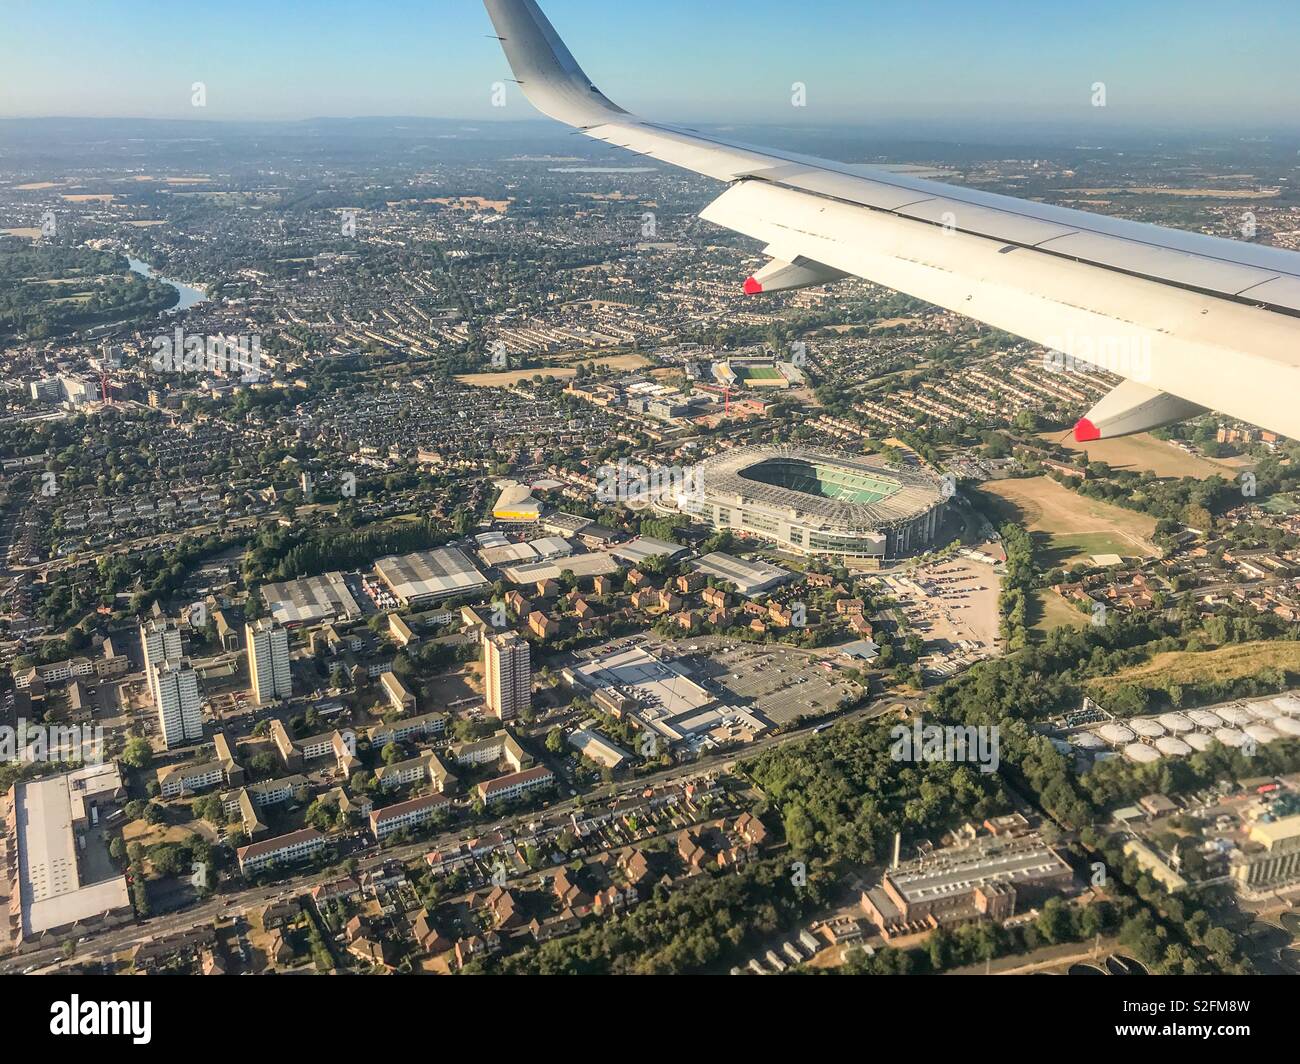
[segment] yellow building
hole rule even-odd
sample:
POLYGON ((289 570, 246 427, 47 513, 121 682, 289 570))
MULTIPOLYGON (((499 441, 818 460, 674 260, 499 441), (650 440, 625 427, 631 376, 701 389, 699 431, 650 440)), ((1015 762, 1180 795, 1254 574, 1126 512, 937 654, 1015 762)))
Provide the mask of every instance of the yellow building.
POLYGON ((493 519, 506 522, 534 522, 539 520, 541 507, 537 499, 533 497, 528 486, 514 481, 507 481, 504 486, 493 510, 493 519))

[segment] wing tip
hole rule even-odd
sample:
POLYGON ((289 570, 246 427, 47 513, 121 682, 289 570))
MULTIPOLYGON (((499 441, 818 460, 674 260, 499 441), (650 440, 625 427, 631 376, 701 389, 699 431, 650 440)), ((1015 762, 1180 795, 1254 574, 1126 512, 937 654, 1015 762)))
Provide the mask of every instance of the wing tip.
POLYGON ((1076 442, 1083 443, 1097 440, 1102 437, 1102 433, 1087 417, 1078 419, 1074 427, 1074 435, 1076 442))

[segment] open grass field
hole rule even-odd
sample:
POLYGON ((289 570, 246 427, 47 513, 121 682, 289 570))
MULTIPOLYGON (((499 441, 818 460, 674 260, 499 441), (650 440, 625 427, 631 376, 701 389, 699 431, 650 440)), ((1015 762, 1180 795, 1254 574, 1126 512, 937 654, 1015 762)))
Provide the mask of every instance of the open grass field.
POLYGON ((1070 549, 1080 556, 1089 556, 1103 554, 1118 554, 1122 556, 1132 553, 1132 542, 1115 533, 1105 531, 1067 535, 1053 535, 1053 543, 1059 549, 1070 549))
POLYGON ((1156 523, 1154 518, 1082 496, 1058 484, 1047 476, 984 482, 977 491, 976 502, 998 522, 1015 521, 1047 541, 1045 545, 1050 554, 1042 560, 1047 567, 1072 564, 1099 553, 1114 553, 1126 556, 1153 556, 1156 552, 1150 540, 1156 523))
POLYGON ((184 842, 195 832, 188 827, 181 825, 151 825, 142 820, 127 822, 122 830, 123 843, 128 844, 137 842, 146 848, 165 842, 184 842))
MULTIPOLYGON (((459 382, 478 387, 508 387, 538 375, 548 378, 569 379, 576 376, 576 368, 567 366, 551 366, 525 369, 488 372, 460 375, 456 378, 459 382)), ((579 357, 579 361, 620 370, 630 370, 642 368, 650 364, 644 356, 636 354, 619 354, 607 356, 579 357)))
POLYGON ((1064 626, 1079 628, 1087 626, 1089 622, 1089 616, 1079 611, 1048 587, 1035 592, 1036 607, 1035 612, 1036 618, 1031 630, 1038 632, 1046 632, 1054 628, 1064 626))
POLYGON ((1131 684, 1144 689, 1162 688, 1170 684, 1191 684, 1228 681, 1255 675, 1266 669, 1279 669, 1300 673, 1300 641, 1262 641, 1224 646, 1216 650, 1199 652, 1177 651, 1158 654, 1149 661, 1123 670, 1113 675, 1091 681, 1090 686, 1098 696, 1104 696, 1122 685, 1131 684))
POLYGON ((1236 475, 1233 466, 1227 463, 1189 454, 1172 444, 1145 434, 1079 444, 1069 435, 1063 441, 1059 433, 1042 433, 1039 438, 1049 442, 1058 443, 1075 453, 1086 451, 1090 459, 1108 464, 1114 468, 1135 471, 1148 471, 1159 477, 1179 478, 1187 476, 1203 479, 1217 475, 1232 480, 1236 475))

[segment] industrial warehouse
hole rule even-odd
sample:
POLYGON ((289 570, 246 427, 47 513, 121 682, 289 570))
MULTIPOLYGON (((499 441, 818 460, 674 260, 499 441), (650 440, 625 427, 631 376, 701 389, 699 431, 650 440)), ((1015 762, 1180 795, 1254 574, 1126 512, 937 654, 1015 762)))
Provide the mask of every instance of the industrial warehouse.
POLYGON ((379 559, 374 566, 375 573, 403 606, 421 606, 447 598, 484 591, 490 584, 462 552, 453 548, 441 548, 399 556, 391 556, 379 559))
POLYGON ((759 537, 800 555, 827 555, 864 568, 876 567, 886 560, 922 550, 934 541, 946 506, 940 479, 918 469, 893 468, 861 457, 788 445, 762 445, 724 452, 708 459, 700 467, 698 490, 676 499, 679 509, 719 529, 759 537))

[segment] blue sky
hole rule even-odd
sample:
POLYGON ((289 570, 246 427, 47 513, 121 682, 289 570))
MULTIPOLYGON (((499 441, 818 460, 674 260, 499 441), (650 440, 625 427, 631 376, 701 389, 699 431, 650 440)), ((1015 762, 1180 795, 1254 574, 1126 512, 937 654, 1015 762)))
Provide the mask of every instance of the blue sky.
MULTIPOLYGON (((1047 122, 1257 128, 1300 126, 1300 3, 1290 0, 1088 2, 973 0, 541 0, 543 7, 595 82, 624 107, 666 121, 868 124, 935 119, 976 123, 1047 122), (1094 82, 1106 83, 1105 112, 1089 106, 1094 82), (789 104, 793 82, 807 84, 807 108, 789 104)), ((505 109, 490 107, 491 84, 509 74, 479 0, 321 0, 311 3, 288 0, 2 0, 4 9, 0 48, 0 114, 228 119, 382 115, 523 119, 535 114, 509 84, 505 109), (191 106, 191 84, 206 83, 207 107, 191 106)))

